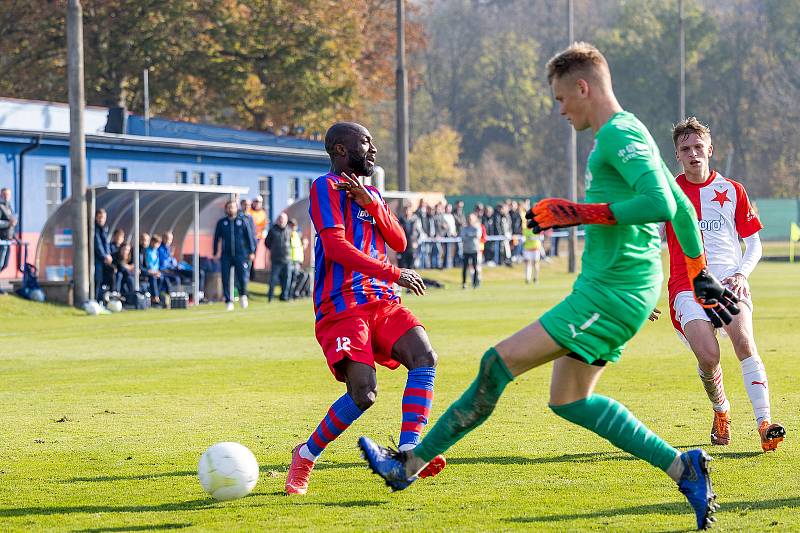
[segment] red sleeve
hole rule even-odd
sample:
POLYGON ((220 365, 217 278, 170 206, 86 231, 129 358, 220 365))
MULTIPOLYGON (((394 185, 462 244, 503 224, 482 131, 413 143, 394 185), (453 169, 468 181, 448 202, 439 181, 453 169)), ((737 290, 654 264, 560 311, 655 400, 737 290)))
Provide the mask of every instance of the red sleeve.
POLYGON ((315 179, 312 185, 310 193, 310 214, 317 233, 321 233, 325 228, 344 228, 344 208, 346 200, 346 191, 336 191, 332 185, 336 182, 336 178, 328 175, 315 179))
POLYGON ((400 278, 400 269, 390 263, 375 259, 358 250, 354 245, 346 240, 344 229, 338 228, 331 228, 319 233, 326 258, 340 264, 349 270, 361 273, 367 276, 393 283, 400 278))
POLYGON ((749 237, 763 229, 763 225, 754 210, 750 202, 746 191, 743 185, 735 181, 730 180, 736 191, 736 198, 735 221, 737 232, 741 238, 749 237))
POLYGON ((386 203, 377 190, 371 187, 369 189, 374 198, 372 202, 366 206, 366 210, 375 220, 379 230, 388 246, 397 252, 401 252, 405 251, 407 244, 405 233, 396 217, 392 214, 386 203))

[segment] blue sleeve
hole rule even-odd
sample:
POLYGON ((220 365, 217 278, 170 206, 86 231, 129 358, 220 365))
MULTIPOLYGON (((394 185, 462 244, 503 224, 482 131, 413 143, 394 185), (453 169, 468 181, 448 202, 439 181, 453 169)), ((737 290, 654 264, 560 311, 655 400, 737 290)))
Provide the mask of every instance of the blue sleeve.
POLYGON ((212 255, 215 256, 217 255, 219 247, 219 241, 221 238, 221 220, 216 224, 213 242, 213 250, 212 255))

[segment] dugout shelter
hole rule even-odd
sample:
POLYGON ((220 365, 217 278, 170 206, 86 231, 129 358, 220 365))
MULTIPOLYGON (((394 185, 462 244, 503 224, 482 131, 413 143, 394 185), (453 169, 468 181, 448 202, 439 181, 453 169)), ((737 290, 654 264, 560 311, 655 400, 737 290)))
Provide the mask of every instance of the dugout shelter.
MULTIPOLYGON (((213 185, 128 182, 110 182, 103 185, 92 186, 87 191, 90 296, 94 294, 94 212, 100 208, 106 209, 109 234, 119 227, 125 231, 126 242, 131 245, 136 271, 140 272, 139 255, 139 235, 144 232, 152 235, 170 231, 174 234, 173 248, 174 256, 180 260, 191 253, 191 262, 193 274, 192 293, 194 302, 199 302, 199 272, 201 255, 211 256, 215 224, 224 214, 224 204, 250 192, 248 187, 213 185)), ((47 284, 72 284, 72 225, 71 212, 74 200, 70 197, 47 219, 38 242, 35 262, 40 278, 47 284)), ((135 289, 139 290, 139 275, 134 277, 135 289)))

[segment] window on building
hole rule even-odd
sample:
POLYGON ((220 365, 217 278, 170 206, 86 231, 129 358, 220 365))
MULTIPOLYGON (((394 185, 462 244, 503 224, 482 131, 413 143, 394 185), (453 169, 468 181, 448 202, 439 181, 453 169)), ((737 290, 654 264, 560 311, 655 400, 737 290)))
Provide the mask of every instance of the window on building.
POLYGON ((263 176, 259 178, 259 193, 263 198, 263 207, 265 211, 267 220, 272 221, 272 200, 273 180, 272 176, 263 176))
POLYGON ((294 177, 288 179, 288 190, 287 205, 291 205, 299 199, 300 195, 300 182, 299 178, 294 177))
POLYGON ((193 171, 192 174, 192 182, 190 183, 197 184, 203 184, 204 182, 204 173, 199 171, 193 171))
POLYGON ((108 182, 127 182, 127 169, 123 168, 113 167, 108 167, 107 174, 108 182))
POLYGON ((183 184, 187 183, 187 172, 183 171, 176 171, 175 174, 175 183, 179 184, 183 184))
POLYGON ((215 173, 209 173, 208 180, 208 184, 211 185, 220 185, 222 184, 221 173, 217 172, 213 172, 215 173))
POLYGON ((47 217, 52 215, 65 198, 66 180, 66 167, 59 165, 45 165, 46 206, 47 217))

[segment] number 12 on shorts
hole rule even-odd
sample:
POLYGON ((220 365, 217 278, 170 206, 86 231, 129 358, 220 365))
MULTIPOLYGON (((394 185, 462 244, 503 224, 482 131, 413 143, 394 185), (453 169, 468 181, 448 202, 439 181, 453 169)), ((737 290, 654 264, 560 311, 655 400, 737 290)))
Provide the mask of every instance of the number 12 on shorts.
POLYGON ((350 347, 351 341, 349 337, 337 337, 336 341, 337 345, 336 352, 346 351, 350 351, 350 347))

